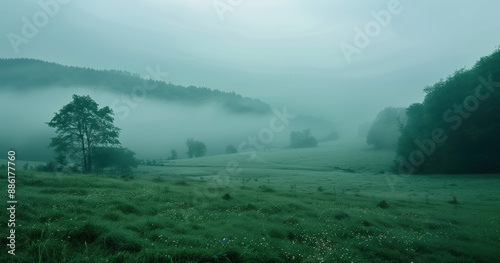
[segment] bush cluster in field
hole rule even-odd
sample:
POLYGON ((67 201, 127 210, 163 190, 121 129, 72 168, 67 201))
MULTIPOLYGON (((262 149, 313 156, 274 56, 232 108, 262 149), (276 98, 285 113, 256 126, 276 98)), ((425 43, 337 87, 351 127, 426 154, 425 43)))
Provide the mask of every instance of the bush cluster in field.
MULTIPOLYGON (((411 261, 418 259, 425 261, 441 260, 456 261, 494 261, 498 256, 499 232, 489 228, 497 215, 482 212, 482 217, 473 217, 475 208, 462 205, 457 207, 446 202, 440 204, 412 203, 396 200, 382 200, 351 194, 329 195, 322 191, 291 195, 286 191, 255 187, 218 187, 207 181, 149 176, 126 181, 120 178, 86 175, 37 173, 32 180, 29 176, 18 176, 19 225, 16 231, 19 250, 17 258, 20 262, 239 262, 314 262, 411 261), (194 193, 208 187, 220 193, 216 197, 204 199, 203 203, 195 202, 194 193)), ((7 253, 0 258, 3 263, 7 253)))

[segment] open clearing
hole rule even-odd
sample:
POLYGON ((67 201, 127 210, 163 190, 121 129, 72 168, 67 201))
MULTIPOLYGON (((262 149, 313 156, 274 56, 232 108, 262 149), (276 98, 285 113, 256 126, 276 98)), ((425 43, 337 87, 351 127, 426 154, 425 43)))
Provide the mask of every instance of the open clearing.
MULTIPOLYGON (((368 262, 496 262, 500 256, 500 175, 394 175, 388 171, 394 157, 394 152, 373 150, 360 140, 320 143, 318 148, 259 151, 253 160, 247 153, 171 161, 163 166, 140 166, 134 173, 136 178, 130 180, 102 175, 54 174, 29 171, 18 171, 16 185, 17 189, 16 258, 20 262, 368 262)), ((0 257, 0 261, 5 263, 8 255, 6 249, 0 257)), ((8 237, 6 225, 2 223, 1 234, 8 237)), ((0 244, 5 248, 7 239, 3 238, 0 244)), ((3 221, 7 222, 8 214, 4 212, 3 221)), ((21 168, 24 162, 18 161, 16 166, 21 168)), ((1 172, 5 180, 6 172, 1 172)))

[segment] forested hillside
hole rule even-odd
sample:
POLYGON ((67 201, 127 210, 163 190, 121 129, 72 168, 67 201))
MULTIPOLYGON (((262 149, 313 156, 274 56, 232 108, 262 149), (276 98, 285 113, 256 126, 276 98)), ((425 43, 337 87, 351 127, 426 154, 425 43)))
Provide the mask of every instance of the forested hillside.
POLYGON ((165 82, 161 80, 148 80, 146 84, 144 79, 137 75, 125 71, 111 70, 98 70, 87 68, 68 66, 32 59, 0 59, 0 89, 14 88, 17 90, 28 90, 56 86, 62 87, 81 86, 92 88, 106 89, 112 92, 120 92, 131 93, 135 87, 147 86, 148 96, 167 101, 177 101, 177 102, 198 104, 213 102, 219 103, 226 109, 231 112, 238 113, 244 113, 265 114, 270 112, 270 106, 258 100, 244 97, 233 92, 230 93, 204 87, 195 87, 193 86, 185 87, 165 82))
POLYGON ((407 110, 408 121, 402 131, 397 150, 400 158, 395 163, 400 173, 500 173, 500 48, 492 54, 482 58, 470 69, 460 69, 448 78, 424 89, 427 94, 423 102, 411 105, 407 110))

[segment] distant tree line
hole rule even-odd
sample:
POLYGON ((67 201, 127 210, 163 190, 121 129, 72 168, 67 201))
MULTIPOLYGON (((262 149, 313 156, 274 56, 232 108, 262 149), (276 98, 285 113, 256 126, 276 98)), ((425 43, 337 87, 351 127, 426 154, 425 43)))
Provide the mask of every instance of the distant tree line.
POLYGON ((312 137, 311 130, 307 129, 303 131, 292 131, 290 134, 290 147, 293 148, 297 148, 316 147, 317 145, 317 140, 313 135, 312 137))
POLYGON ((94 172, 103 173, 105 169, 110 168, 113 173, 123 174, 130 173, 132 168, 138 167, 138 161, 135 157, 135 153, 127 148, 117 147, 97 147, 94 151, 93 158, 94 168, 94 172))
POLYGON ((171 152, 171 154, 168 158, 168 160, 177 160, 178 158, 178 154, 176 150, 174 149, 172 149, 171 152))
POLYGON ((470 69, 460 69, 446 79, 424 89, 426 95, 423 103, 414 103, 405 109, 401 108, 388 107, 379 113, 367 132, 368 122, 359 127, 359 135, 366 135, 367 143, 379 148, 391 149, 395 148, 397 156, 393 166, 394 171, 400 173, 430 174, 437 173, 451 174, 496 173, 500 172, 500 91, 500 48, 490 55, 483 57, 470 69))
POLYGON ((186 142, 186 144, 188 148, 187 156, 188 158, 203 157, 206 153, 207 149, 204 143, 200 141, 197 141, 192 138, 188 138, 186 142))
POLYGON ((387 107, 378 114, 375 120, 368 131, 367 136, 367 143, 376 147, 380 149, 395 149, 399 138, 401 134, 400 130, 406 121, 406 117, 405 108, 387 107))
MULTIPOLYGON (((130 93, 134 87, 140 87, 144 85, 145 80, 138 75, 124 71, 116 70, 97 70, 89 68, 66 66, 34 59, 0 59, 0 68, 5 70, 0 70, 0 82, 4 88, 13 87, 19 90, 23 90, 32 89, 37 87, 68 86, 105 87, 112 91, 117 91, 121 93, 130 93)), ((233 92, 225 92, 215 89, 214 90, 204 87, 200 87, 190 86, 186 87, 172 84, 157 80, 147 80, 148 87, 157 87, 153 89, 148 89, 148 94, 160 99, 171 101, 180 101, 197 105, 207 102, 218 102, 229 111, 239 113, 245 113, 266 114, 271 112, 269 105, 264 103, 259 100, 243 97, 233 92)))

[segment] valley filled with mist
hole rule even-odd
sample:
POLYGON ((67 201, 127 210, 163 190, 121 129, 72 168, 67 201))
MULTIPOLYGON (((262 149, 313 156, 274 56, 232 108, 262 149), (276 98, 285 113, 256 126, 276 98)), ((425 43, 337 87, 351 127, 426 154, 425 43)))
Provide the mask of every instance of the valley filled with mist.
POLYGON ((0 92, 0 170, 2 199, 7 210, 0 218, 0 262, 422 262, 496 262, 500 256, 500 212, 500 40, 494 33, 499 27, 490 21, 500 6, 494 0, 450 2, 379 0, 368 3, 344 1, 237 1, 215 0, 189 1, 85 1, 40 0, 2 3, 0 18, 0 92))

